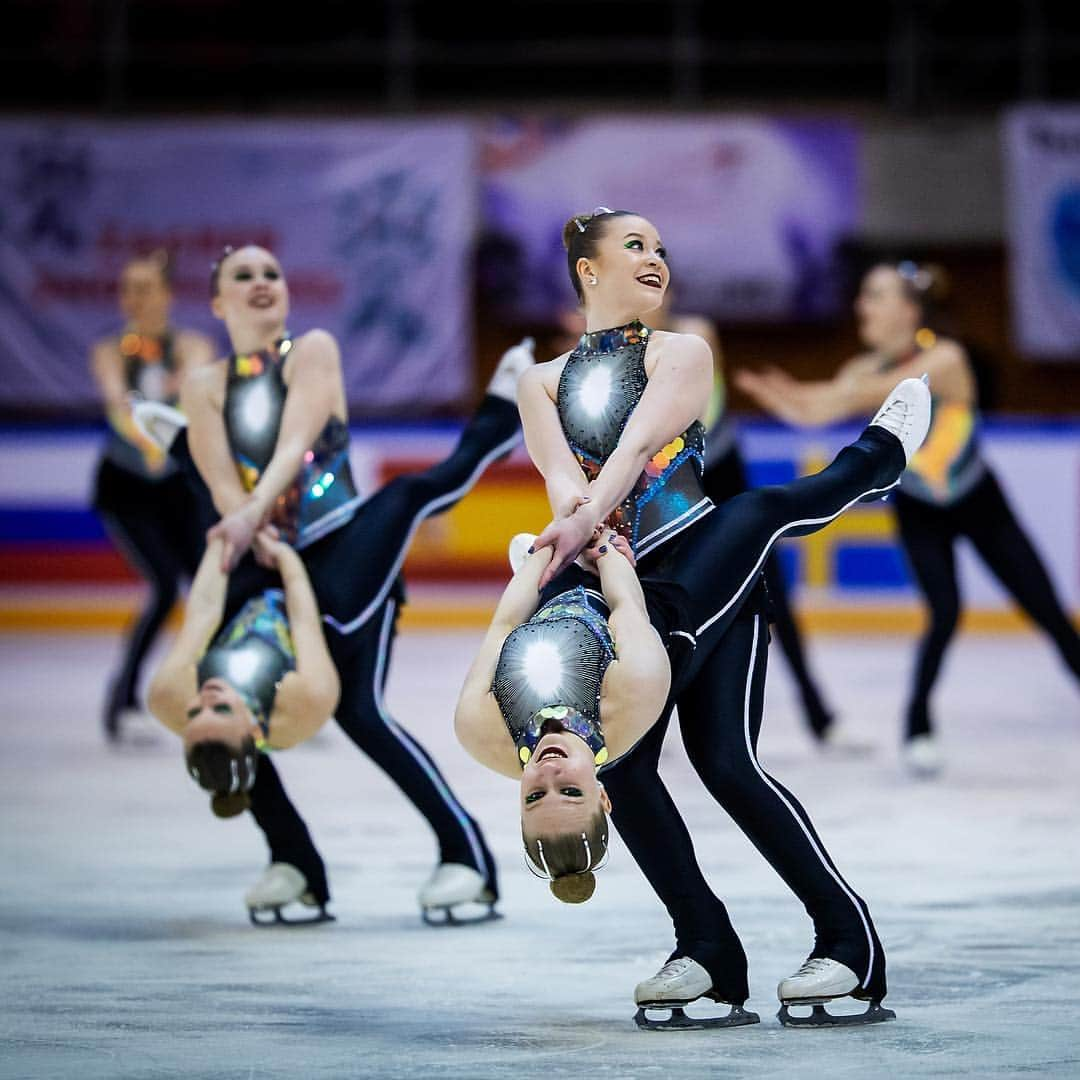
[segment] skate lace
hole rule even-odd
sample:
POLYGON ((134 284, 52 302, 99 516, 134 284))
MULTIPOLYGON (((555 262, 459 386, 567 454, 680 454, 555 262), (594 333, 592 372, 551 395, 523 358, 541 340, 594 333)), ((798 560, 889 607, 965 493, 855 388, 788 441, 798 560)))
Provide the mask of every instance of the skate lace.
POLYGON ((899 437, 908 424, 913 411, 911 405, 899 398, 894 398, 878 417, 876 421, 877 425, 899 437))
POLYGON ((829 959, 819 958, 811 958, 805 961, 792 978, 814 975, 828 968, 830 964, 829 959))
POLYGON ((693 962, 692 958, 686 957, 681 957, 670 961, 662 967, 654 978, 673 978, 681 975, 690 967, 693 962))

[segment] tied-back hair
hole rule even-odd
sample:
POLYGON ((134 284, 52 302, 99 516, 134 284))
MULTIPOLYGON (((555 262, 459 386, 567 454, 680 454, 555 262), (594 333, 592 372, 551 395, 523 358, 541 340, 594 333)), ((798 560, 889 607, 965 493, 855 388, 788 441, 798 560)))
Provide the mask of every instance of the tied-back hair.
POLYGON ((564 903, 581 903, 592 897, 596 886, 595 871, 605 865, 608 854, 608 819, 603 809, 599 809, 584 830, 574 830, 567 833, 529 838, 523 834, 527 866, 534 875, 548 880, 551 892, 564 903))
POLYGON ((612 210, 606 207, 597 207, 589 214, 578 214, 568 220, 564 226, 562 233, 563 245, 567 252, 568 269, 571 282, 579 301, 584 301, 584 295, 576 268, 578 260, 582 258, 595 258, 599 242, 605 234, 606 225, 610 219, 623 216, 636 216, 635 211, 623 210, 612 210))
POLYGON ((239 245, 225 244, 216 258, 211 264, 210 281, 210 295, 211 299, 215 298, 218 294, 220 290, 220 275, 222 264, 227 258, 241 247, 247 245, 239 245))
POLYGON ((904 296, 920 308, 922 326, 936 330, 941 310, 947 299, 950 289, 948 276, 942 266, 930 263, 920 264, 908 258, 882 264, 893 268, 899 276, 904 296))
POLYGON ((245 736, 239 752, 220 740, 206 740, 193 744, 186 756, 186 764, 189 773, 203 789, 212 792, 211 808, 215 815, 223 818, 234 817, 251 806, 249 793, 255 783, 258 753, 253 737, 245 736))
POLYGON ((150 265, 158 272, 165 287, 170 291, 174 288, 175 274, 175 255, 171 250, 165 247, 158 247, 144 254, 131 259, 128 265, 142 263, 150 265))

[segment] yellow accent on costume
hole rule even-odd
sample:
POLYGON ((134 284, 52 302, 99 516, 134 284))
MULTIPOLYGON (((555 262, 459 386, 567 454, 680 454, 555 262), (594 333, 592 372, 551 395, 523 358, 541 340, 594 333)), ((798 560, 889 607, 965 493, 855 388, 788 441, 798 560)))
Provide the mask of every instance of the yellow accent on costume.
POLYGON ((907 467, 919 476, 931 488, 942 493, 947 493, 950 480, 950 471, 971 438, 975 424, 974 411, 966 404, 951 403, 936 405, 930 430, 924 443, 907 467))

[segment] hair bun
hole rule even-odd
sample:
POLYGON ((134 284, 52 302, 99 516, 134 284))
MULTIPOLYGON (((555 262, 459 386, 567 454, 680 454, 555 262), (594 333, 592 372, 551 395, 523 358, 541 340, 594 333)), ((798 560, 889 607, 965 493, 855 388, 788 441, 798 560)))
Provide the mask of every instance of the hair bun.
POLYGON ((550 890, 555 897, 564 903, 575 904, 586 902, 594 894, 596 886, 596 877, 590 870, 582 873, 566 875, 553 879, 550 883, 550 890))
POLYGON ((572 217, 564 224, 562 232, 562 242, 565 250, 569 251, 575 237, 584 232, 592 218, 591 214, 580 214, 572 217))
POLYGON ((215 794, 211 800, 211 808, 214 814, 221 818, 230 818, 240 814, 251 806, 250 796, 244 792, 228 794, 215 794))

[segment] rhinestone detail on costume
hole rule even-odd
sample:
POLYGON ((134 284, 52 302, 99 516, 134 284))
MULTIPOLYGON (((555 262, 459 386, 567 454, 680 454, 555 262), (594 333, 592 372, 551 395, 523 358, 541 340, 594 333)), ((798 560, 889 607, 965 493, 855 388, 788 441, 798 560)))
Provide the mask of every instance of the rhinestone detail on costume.
MULTIPOLYGON (((616 448, 624 429, 648 382, 644 359, 651 329, 636 321, 623 327, 586 333, 566 361, 558 386, 557 405, 563 432, 586 477, 592 482, 616 448)), ((714 508, 702 487, 705 442, 703 425, 696 420, 685 432, 655 451, 629 494, 608 518, 607 524, 626 537, 639 558, 714 508)))
POLYGON ((600 723, 600 692, 605 671, 616 655, 605 616, 608 609, 601 598, 580 586, 553 597, 525 623, 514 629, 504 642, 491 686, 508 729, 516 744, 521 764, 526 765, 542 736, 554 731, 569 731, 581 737, 592 749, 597 766, 609 758, 600 723))

